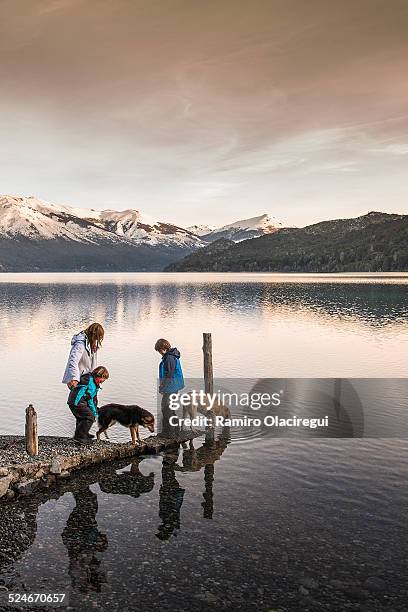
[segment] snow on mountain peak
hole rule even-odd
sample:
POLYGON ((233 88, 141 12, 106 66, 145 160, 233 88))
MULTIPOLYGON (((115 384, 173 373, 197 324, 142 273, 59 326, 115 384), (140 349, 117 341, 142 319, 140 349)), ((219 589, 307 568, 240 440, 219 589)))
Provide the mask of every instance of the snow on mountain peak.
POLYGON ((227 238, 237 242, 243 240, 275 232, 282 227, 281 223, 273 217, 265 214, 231 223, 218 228, 208 225, 194 225, 185 229, 170 223, 161 222, 135 209, 115 210, 110 209, 102 210, 79 208, 51 203, 33 196, 25 197, 6 195, 0 197, 0 236, 17 239, 44 240, 59 239, 98 244, 102 241, 116 242, 125 241, 132 244, 171 248, 196 248, 219 238, 227 238))
POLYGON ((234 222, 220 227, 213 227, 204 225, 190 226, 188 229, 204 239, 207 242, 211 242, 220 238, 225 238, 233 240, 237 242, 246 239, 253 238, 272 233, 282 228, 283 224, 274 217, 267 214, 263 214, 252 218, 240 220, 234 222))
POLYGON ((275 218, 267 214, 262 215, 258 216, 247 219, 237 221, 227 225, 221 227, 216 231, 222 231, 231 229, 244 230, 261 230, 265 233, 270 233, 282 227, 282 223, 275 218))
POLYGON ((186 229, 191 232, 198 236, 202 236, 208 234, 216 229, 216 226, 204 224, 201 224, 189 226, 186 229))
POLYGON ((189 231, 171 224, 155 220, 137 210, 129 209, 123 211, 111 210, 82 209, 63 205, 56 205, 34 197, 5 196, 0 196, 0 236, 16 238, 27 238, 37 240, 61 239, 88 242, 97 242, 101 240, 115 241, 124 240, 133 243, 146 245, 183 248, 201 246, 201 240, 189 231))

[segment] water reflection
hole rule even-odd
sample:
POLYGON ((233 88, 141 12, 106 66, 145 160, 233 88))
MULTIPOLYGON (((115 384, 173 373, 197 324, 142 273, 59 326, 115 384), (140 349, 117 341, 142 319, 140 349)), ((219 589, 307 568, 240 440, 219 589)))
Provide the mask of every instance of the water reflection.
MULTIPOLYGON (((109 383, 103 391, 103 403, 115 402, 140 405, 154 413, 156 406, 157 356, 152 348, 158 337, 168 337, 181 351, 186 376, 199 376, 202 371, 201 333, 209 330, 213 333, 215 373, 220 376, 406 376, 405 356, 407 347, 408 295, 405 282, 384 284, 380 282, 342 283, 248 282, 225 278, 219 282, 215 276, 203 281, 189 281, 189 275, 183 275, 183 282, 153 282, 148 275, 104 283, 89 278, 89 283, 62 283, 51 274, 48 283, 0 283, 0 355, 4 383, 0 389, 1 433, 21 434, 26 406, 32 402, 39 414, 41 433, 51 435, 71 435, 71 416, 66 407, 66 389, 60 384, 71 337, 91 321, 97 320, 104 324, 107 333, 99 359, 111 372, 109 383), (20 384, 21 371, 31 371, 30 386, 20 384), (11 393, 19 410, 15 410, 8 401, 11 393)), ((112 434, 114 440, 124 439, 124 432, 118 427, 112 434)))
POLYGON ((132 326, 152 318, 173 318, 179 311, 204 305, 227 312, 251 314, 272 314, 287 310, 296 311, 303 310, 335 318, 355 318, 369 325, 382 325, 398 322, 403 323, 408 313, 408 294, 405 284, 357 283, 352 284, 328 283, 261 283, 225 282, 189 283, 187 276, 185 284, 152 284, 140 282, 125 284, 53 284, 51 275, 49 284, 29 284, 0 283, 0 328, 3 332, 16 327, 13 321, 30 321, 34 327, 42 327, 51 333, 55 330, 68 330, 78 326, 79 322, 99 319, 108 324, 114 321, 132 326))
POLYGON ((202 507, 203 507, 203 518, 212 520, 214 512, 214 491, 213 487, 215 478, 215 462, 219 460, 231 441, 230 427, 224 427, 216 439, 213 431, 211 436, 206 436, 206 441, 199 447, 195 449, 195 440, 190 440, 188 447, 183 452, 182 466, 176 466, 176 470, 183 472, 196 472, 204 469, 204 487, 202 507))
POLYGON ((114 471, 106 476, 102 477, 99 481, 99 486, 102 491, 109 494, 113 494, 127 495, 134 498, 138 498, 142 494, 151 492, 154 487, 154 473, 152 472, 147 476, 141 473, 139 459, 132 462, 130 467, 130 471, 121 472, 119 474, 114 471))
POLYGON ((173 451, 164 453, 162 467, 162 482, 160 488, 159 516, 162 521, 158 528, 156 536, 161 540, 168 540, 172 535, 176 536, 177 532, 180 528, 180 512, 184 499, 185 489, 180 486, 175 474, 175 465, 178 459, 179 449, 173 451))
POLYGON ((107 582, 106 573, 103 569, 101 555, 108 547, 108 540, 107 535, 99 531, 96 517, 98 510, 98 497, 87 485, 72 493, 75 500, 75 507, 69 517, 65 528, 62 534, 62 539, 67 551, 69 559, 69 574, 73 588, 81 592, 95 591, 100 593, 102 584, 107 582))
MULTIPOLYGON (((15 563, 21 559, 34 543, 37 533, 37 516, 41 505, 53 499, 72 494, 75 504, 60 535, 68 556, 68 573, 73 591, 80 593, 99 593, 108 582, 108 574, 104 566, 104 556, 109 546, 109 535, 98 526, 98 493, 90 487, 97 484, 101 492, 108 495, 120 495, 136 499, 145 494, 151 494, 155 485, 155 473, 143 474, 140 468, 144 458, 137 458, 129 466, 129 460, 124 459, 98 468, 92 468, 79 472, 68 481, 60 481, 57 488, 46 490, 29 499, 16 501, 2 505, 2 519, 0 549, 0 583, 10 589, 17 584, 18 576, 13 569, 15 563)), ((178 481, 178 474, 202 471, 204 489, 203 518, 213 518, 213 501, 214 463, 219 460, 229 442, 229 437, 225 434, 209 444, 197 442, 181 447, 177 446, 162 454, 161 482, 159 490, 158 522, 153 533, 162 542, 177 536, 182 527, 181 511, 186 491, 178 481)))

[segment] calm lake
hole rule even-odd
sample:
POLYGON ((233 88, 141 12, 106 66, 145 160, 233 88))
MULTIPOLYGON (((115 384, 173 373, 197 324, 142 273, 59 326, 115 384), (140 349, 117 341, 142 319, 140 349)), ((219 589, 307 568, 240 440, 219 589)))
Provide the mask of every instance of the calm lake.
MULTIPOLYGON (((408 445, 403 439, 341 439, 302 440, 239 436, 231 432, 231 440, 219 436, 214 448, 207 448, 202 438, 195 441, 195 450, 181 448, 179 454, 143 459, 139 465, 119 465, 80 477, 56 498, 44 498, 7 506, 0 528, 0 587, 67 592, 73 609, 164 610, 347 610, 403 610, 408 598, 406 580, 408 541, 406 526, 408 445)), ((61 382, 72 336, 94 320, 103 323, 107 334, 98 361, 109 369, 111 377, 102 390, 99 402, 137 403, 155 413, 158 357, 153 348, 157 337, 167 337, 181 352, 185 374, 194 379, 202 376, 202 332, 213 332, 214 371, 217 378, 399 378, 402 383, 392 385, 382 414, 391 419, 398 407, 398 418, 405 418, 408 341, 408 275, 157 274, 0 274, 1 434, 23 434, 26 405, 32 403, 39 414, 39 435, 73 435, 73 418, 66 404, 67 389, 61 382)), ((113 440, 128 440, 128 432, 118 427, 111 429, 113 440)))

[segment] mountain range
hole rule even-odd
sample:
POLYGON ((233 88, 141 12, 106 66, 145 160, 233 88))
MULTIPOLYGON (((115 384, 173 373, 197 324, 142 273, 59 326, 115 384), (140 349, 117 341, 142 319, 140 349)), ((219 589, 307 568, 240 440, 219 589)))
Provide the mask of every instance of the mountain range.
POLYGON ((274 233, 283 227, 282 223, 275 218, 265 214, 244 220, 240 220, 218 228, 213 226, 204 225, 198 226, 190 226, 187 229, 200 236, 203 241, 210 243, 223 238, 238 242, 252 238, 260 237, 260 236, 274 233))
POLYGON ((196 225, 185 228, 149 217, 137 210, 105 210, 85 209, 51 203, 34 197, 0 196, 0 272, 62 271, 224 271, 334 272, 353 271, 408 271, 408 215, 402 215, 374 212, 352 219, 340 219, 322 222, 301 228, 285 227, 273 217, 265 214, 218 227, 207 225, 196 225))
POLYGON ((166 268, 168 272, 212 271, 222 272, 237 271, 310 272, 357 272, 408 271, 408 215, 389 214, 378 212, 372 212, 356 218, 326 221, 301 228, 283 228, 268 235, 241 242, 236 242, 223 238, 212 243, 166 268))
POLYGON ((266 215, 238 222, 219 228, 207 226, 203 227, 183 228, 173 224, 155 220, 137 210, 129 209, 123 211, 86 209, 54 204, 34 197, 5 196, 0 196, 0 271, 156 271, 215 240, 222 236, 234 240, 241 240, 275 231, 273 221, 266 215))

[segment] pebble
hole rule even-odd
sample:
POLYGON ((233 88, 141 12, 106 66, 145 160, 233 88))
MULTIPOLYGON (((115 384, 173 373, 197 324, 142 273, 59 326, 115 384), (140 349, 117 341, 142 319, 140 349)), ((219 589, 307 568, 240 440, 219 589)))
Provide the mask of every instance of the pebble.
POLYGON ((386 588, 386 584, 383 579, 380 578, 375 576, 368 577, 364 584, 364 588, 371 592, 378 593, 384 591, 386 588))
POLYGON ((299 583, 308 589, 314 589, 318 588, 319 584, 318 583, 314 578, 305 576, 306 577, 302 577, 299 579, 299 583))

